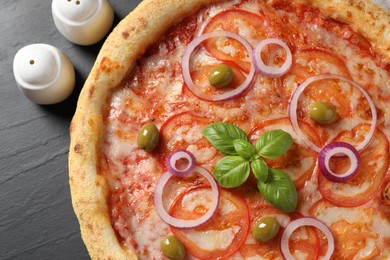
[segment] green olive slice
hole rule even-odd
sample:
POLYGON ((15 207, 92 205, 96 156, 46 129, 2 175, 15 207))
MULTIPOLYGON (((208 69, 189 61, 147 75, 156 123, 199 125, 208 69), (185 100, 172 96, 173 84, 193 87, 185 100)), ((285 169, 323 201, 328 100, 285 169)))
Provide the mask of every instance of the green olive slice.
POLYGON ((185 250, 183 245, 182 244, 176 237, 172 236, 167 236, 160 241, 161 248, 165 256, 172 260, 180 260, 184 259, 185 255, 185 250))
POLYGON ((151 123, 144 125, 139 131, 137 137, 137 141, 138 147, 145 150, 146 151, 151 151, 157 146, 159 138, 159 132, 157 128, 153 123, 151 123))
POLYGON ((218 88, 227 86, 228 85, 232 82, 233 78, 233 72, 231 68, 227 65, 223 64, 220 64, 215 67, 211 70, 208 78, 209 80, 210 85, 218 88))
POLYGON ((323 124, 329 124, 334 122, 337 118, 337 114, 334 107, 326 103, 321 101, 318 101, 311 104, 309 110, 309 114, 312 119, 318 123, 323 124))
POLYGON ((277 234, 279 230, 280 226, 278 222, 275 218, 271 217, 264 217, 256 222, 253 227, 252 232, 252 234, 255 240, 259 242, 266 242, 274 238, 277 234))

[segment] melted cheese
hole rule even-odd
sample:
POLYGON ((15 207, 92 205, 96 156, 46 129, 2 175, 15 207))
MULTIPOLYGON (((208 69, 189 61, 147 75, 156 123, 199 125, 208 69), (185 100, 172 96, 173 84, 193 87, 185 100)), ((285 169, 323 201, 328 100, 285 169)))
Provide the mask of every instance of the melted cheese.
POLYGON ((346 184, 340 185, 339 186, 337 185, 332 186, 332 192, 339 195, 344 195, 353 196, 361 194, 369 188, 370 183, 365 182, 364 184, 359 186, 346 184))
POLYGON ((307 257, 309 257, 307 253, 302 252, 298 250, 295 250, 292 254, 296 260, 304 260, 309 258, 307 257))
POLYGON ((247 258, 247 260, 268 260, 260 256, 254 256, 252 257, 247 258))
POLYGON ((185 233, 189 239, 196 243, 201 249, 210 251, 218 249, 226 249, 232 242, 235 236, 241 227, 237 226, 234 226, 229 228, 221 230, 208 230, 203 232, 194 230, 185 231, 185 233))
POLYGON ((365 247, 364 247, 360 250, 359 250, 358 254, 355 255, 353 259, 355 260, 367 258, 372 254, 375 249, 375 244, 376 244, 374 239, 367 239, 365 247))
POLYGON ((352 208, 336 207, 332 207, 325 210, 323 210, 318 216, 317 214, 317 218, 321 220, 329 226, 333 223, 338 221, 339 220, 345 220, 349 223, 357 223, 361 222, 366 223, 371 223, 372 221, 372 216, 373 212, 364 210, 364 207, 352 208))

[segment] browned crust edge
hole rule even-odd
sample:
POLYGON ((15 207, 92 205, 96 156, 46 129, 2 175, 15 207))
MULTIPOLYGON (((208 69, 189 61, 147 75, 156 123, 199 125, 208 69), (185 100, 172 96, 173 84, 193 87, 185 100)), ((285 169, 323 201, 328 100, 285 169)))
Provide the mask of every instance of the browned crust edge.
POLYGON ((299 0, 305 3, 311 4, 319 9, 328 16, 351 25, 353 30, 358 32, 367 38, 371 43, 374 51, 382 55, 386 62, 390 62, 390 12, 375 3, 368 0, 299 0))
MULTIPOLYGON (((104 131, 103 112, 111 90, 119 84, 131 68, 138 57, 143 54, 147 46, 158 40, 171 25, 205 5, 217 2, 212 0, 144 0, 139 6, 124 19, 120 23, 109 36, 102 48, 80 94, 76 112, 72 121, 70 131, 71 139, 69 153, 69 179, 73 206, 77 217, 80 223, 81 234, 90 255, 94 259, 137 259, 135 253, 122 248, 111 225, 108 201, 108 189, 104 177, 98 174, 99 151, 104 131)), ((389 63, 390 59, 390 14, 376 5, 365 0, 297 0, 319 8, 329 16, 346 22, 370 40, 373 45, 373 49, 381 54, 389 63)))

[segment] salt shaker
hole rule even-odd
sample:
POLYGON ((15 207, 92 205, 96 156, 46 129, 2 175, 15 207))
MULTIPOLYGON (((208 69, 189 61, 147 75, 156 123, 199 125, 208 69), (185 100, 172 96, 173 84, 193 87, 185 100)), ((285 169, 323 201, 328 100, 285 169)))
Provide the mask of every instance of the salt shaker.
POLYGON ((75 83, 75 73, 73 65, 68 57, 56 47, 46 44, 39 44, 32 44, 24 47, 17 52, 14 58, 13 65, 13 70, 17 85, 21 92, 32 101, 39 104, 54 104, 65 100, 73 91, 75 83))
POLYGON ((108 0, 52 0, 52 13, 55 25, 62 35, 70 41, 80 45, 91 45, 101 40, 108 33, 112 26, 114 17, 114 13, 111 5, 108 0))

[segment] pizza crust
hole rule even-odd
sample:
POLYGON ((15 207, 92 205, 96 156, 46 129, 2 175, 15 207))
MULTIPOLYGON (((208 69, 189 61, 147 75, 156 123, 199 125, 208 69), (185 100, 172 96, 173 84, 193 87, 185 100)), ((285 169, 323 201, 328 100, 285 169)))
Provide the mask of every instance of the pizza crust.
MULTIPOLYGON (((94 259, 137 259, 135 253, 124 249, 119 242, 111 225, 110 216, 108 189, 105 178, 99 174, 99 154, 104 128, 103 115, 112 90, 117 86, 131 69, 137 58, 143 54, 148 46, 160 39, 166 30, 175 23, 198 10, 202 6, 217 2, 212 0, 144 0, 139 6, 124 19, 120 23, 109 36, 102 48, 81 92, 74 117, 70 127, 71 140, 69 154, 69 179, 73 206, 80 223, 81 234, 90 255, 94 259)), ((390 59, 390 16, 388 12, 376 5, 362 0, 347 1, 335 0, 299 0, 302 2, 314 5, 333 18, 345 21, 369 39, 373 45, 374 50, 381 54, 388 63, 390 59)))
POLYGON ((386 62, 390 62, 390 13, 386 10, 373 2, 365 0, 303 0, 303 2, 311 4, 316 7, 317 7, 325 14, 337 20, 342 21, 350 25, 354 31, 358 32, 369 40, 372 45, 373 50, 383 56, 386 62))

